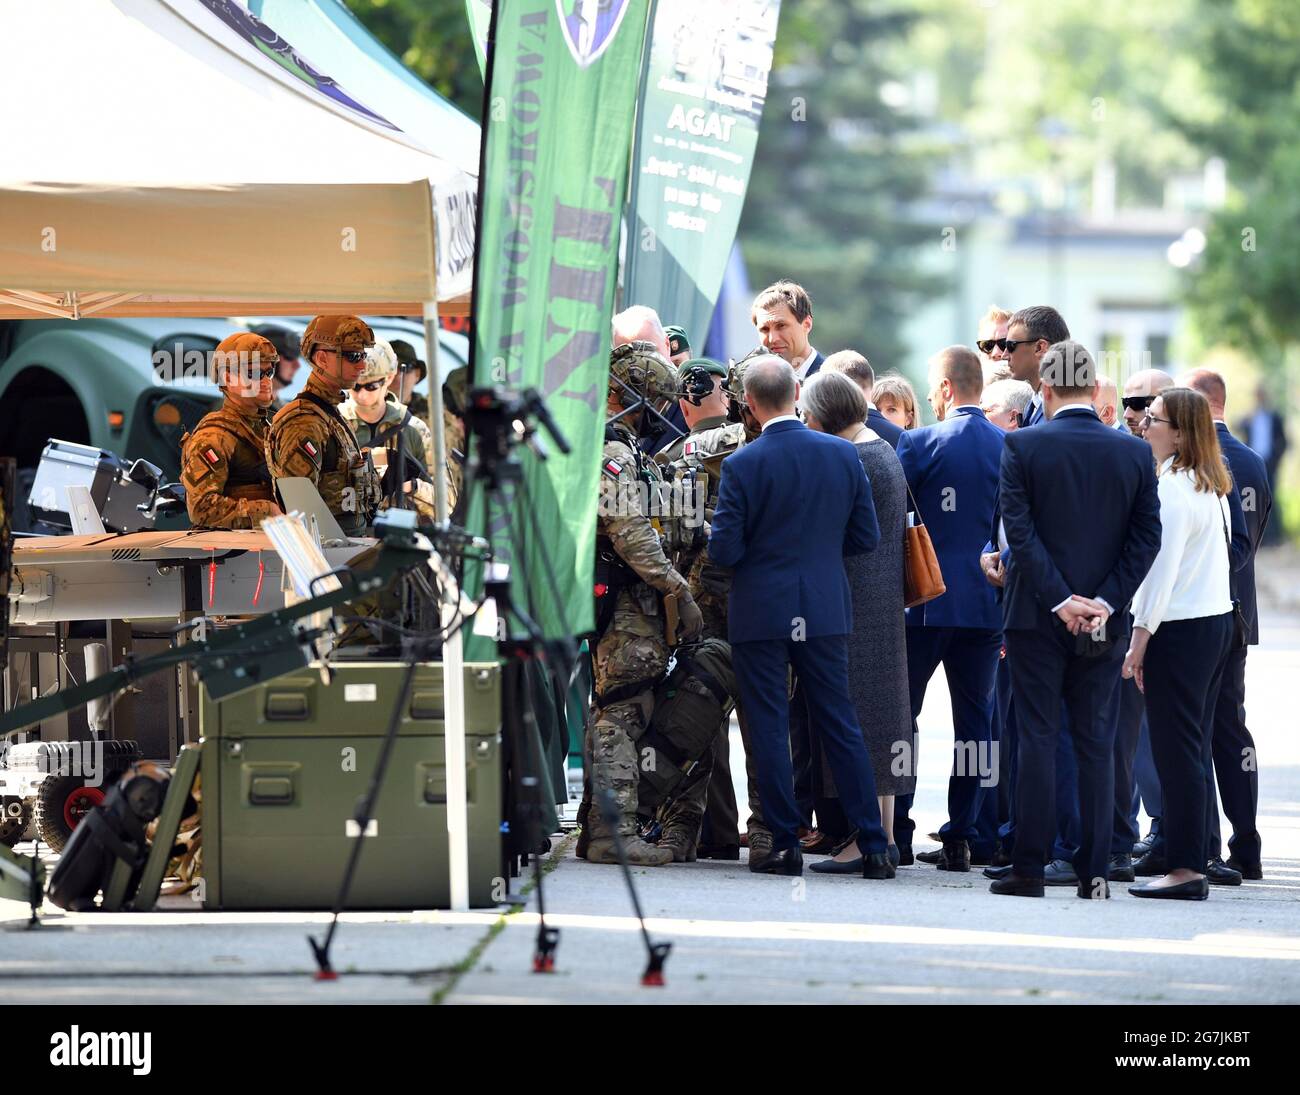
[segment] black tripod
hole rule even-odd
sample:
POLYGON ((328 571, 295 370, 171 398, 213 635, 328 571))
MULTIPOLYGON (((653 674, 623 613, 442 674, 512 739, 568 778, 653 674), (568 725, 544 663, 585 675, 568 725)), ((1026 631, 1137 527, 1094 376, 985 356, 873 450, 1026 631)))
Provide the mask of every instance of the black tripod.
MULTIPOLYGON (((545 449, 539 444, 533 420, 540 422, 562 453, 571 450, 535 389, 516 393, 500 388, 478 388, 471 391, 469 425, 478 445, 467 474, 467 491, 479 482, 506 516, 505 532, 529 602, 526 609, 512 597, 509 575, 502 569, 490 574, 485 582, 485 597, 494 598, 499 619, 506 625, 498 646, 507 668, 505 726, 515 762, 523 764, 516 779, 527 848, 531 849, 539 911, 539 925, 533 967, 535 972, 552 972, 559 931, 546 925, 541 849, 547 835, 542 831, 541 770, 535 715, 526 688, 525 667, 535 661, 565 684, 566 694, 579 669, 578 645, 567 625, 560 640, 547 640, 538 624, 533 582, 529 582, 523 538, 515 533, 516 512, 527 514, 529 535, 537 550, 550 596, 561 619, 565 617, 565 605, 517 451, 526 444, 541 461, 546 459, 545 449), (525 637, 515 638, 509 626, 512 620, 519 624, 525 637)), ((621 839, 617 833, 617 810, 611 791, 604 789, 599 808, 615 818, 614 829, 619 858, 647 950, 648 964, 641 980, 644 985, 663 985, 663 966, 672 944, 651 941, 621 839)), ((583 708, 589 731, 590 710, 583 708)))

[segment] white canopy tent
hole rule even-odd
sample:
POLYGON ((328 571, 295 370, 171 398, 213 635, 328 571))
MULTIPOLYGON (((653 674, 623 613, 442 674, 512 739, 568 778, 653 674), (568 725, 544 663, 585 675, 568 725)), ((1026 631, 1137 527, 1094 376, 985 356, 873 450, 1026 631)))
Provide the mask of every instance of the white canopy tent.
POLYGON ((7 4, 0 19, 6 51, 0 75, 0 318, 99 315, 214 316, 352 311, 415 315, 432 299, 445 314, 467 313, 472 261, 474 176, 429 150, 347 93, 346 82, 324 76, 232 0, 45 0, 38 4, 7 4))

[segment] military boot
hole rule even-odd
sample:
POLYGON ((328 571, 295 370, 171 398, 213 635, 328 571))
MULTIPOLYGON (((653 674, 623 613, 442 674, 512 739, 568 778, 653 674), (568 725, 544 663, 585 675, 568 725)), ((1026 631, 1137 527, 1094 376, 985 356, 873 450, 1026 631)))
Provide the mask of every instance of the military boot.
POLYGON ((773 839, 771 834, 766 828, 751 827, 748 832, 749 868, 752 872, 760 873, 764 861, 772 854, 773 846, 773 839))
POLYGON ((579 805, 576 815, 576 819, 578 827, 578 836, 575 846, 575 857, 586 859, 590 841, 590 831, 589 816, 591 804, 585 798, 579 805))
POLYGON ((691 828, 671 822, 664 827, 657 846, 671 851, 673 862, 695 862, 697 858, 697 840, 691 828))
MULTIPOLYGON (((639 836, 624 836, 623 841, 629 866, 661 866, 673 862, 673 853, 670 849, 645 843, 639 836)), ((608 836, 598 832, 593 834, 586 850, 586 858, 589 863, 616 864, 620 862, 617 845, 612 835, 608 836)))

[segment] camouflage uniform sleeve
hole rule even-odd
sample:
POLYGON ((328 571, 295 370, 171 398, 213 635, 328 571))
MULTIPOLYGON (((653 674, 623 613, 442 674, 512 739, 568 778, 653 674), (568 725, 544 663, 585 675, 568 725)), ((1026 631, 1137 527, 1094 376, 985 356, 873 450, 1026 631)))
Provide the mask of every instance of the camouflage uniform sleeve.
POLYGON ((323 420, 311 413, 291 413, 276 418, 268 432, 266 444, 267 462, 273 478, 299 477, 307 478, 314 484, 319 484, 325 447, 328 440, 329 428, 323 420))
POLYGON ((239 503, 233 498, 225 498, 226 481, 230 476, 230 459, 234 454, 236 439, 222 429, 204 429, 200 427, 187 438, 181 456, 181 481, 185 486, 185 504, 190 516, 190 523, 215 528, 252 528, 247 515, 239 513, 239 503), (233 524, 241 518, 244 524, 233 524))
POLYGON ((674 568, 664 551, 658 534, 643 511, 634 455, 626 445, 612 441, 606 444, 602 459, 600 504, 598 508, 598 532, 609 538, 616 552, 647 584, 664 594, 686 591, 686 581, 674 568))

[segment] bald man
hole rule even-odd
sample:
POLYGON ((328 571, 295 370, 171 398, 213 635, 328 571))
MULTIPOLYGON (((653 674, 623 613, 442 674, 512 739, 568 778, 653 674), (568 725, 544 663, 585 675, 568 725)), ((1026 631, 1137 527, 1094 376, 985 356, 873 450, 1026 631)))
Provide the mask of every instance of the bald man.
POLYGON ((1113 379, 1100 375, 1097 378, 1097 385, 1093 400, 1093 406, 1103 424, 1113 428, 1121 428, 1118 415, 1119 401, 1118 387, 1113 379))
POLYGON ((1123 403, 1124 409, 1123 416, 1125 424, 1132 435, 1144 436, 1144 429, 1142 422, 1154 399, 1164 390, 1174 385, 1173 377, 1161 370, 1149 369, 1132 374, 1125 383, 1123 403))

